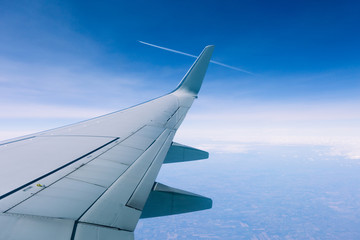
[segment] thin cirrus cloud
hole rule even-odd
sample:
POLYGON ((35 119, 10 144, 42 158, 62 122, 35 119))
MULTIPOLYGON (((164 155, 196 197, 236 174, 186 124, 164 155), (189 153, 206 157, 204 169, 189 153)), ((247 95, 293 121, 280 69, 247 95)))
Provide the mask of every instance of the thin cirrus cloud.
MULTIPOLYGON (((183 55, 188 56, 193 58, 197 58, 198 56, 190 54, 180 51, 168 48, 153 44, 142 41, 138 41, 138 42, 143 44, 146 45, 157 48, 167 51, 172 52, 183 55)), ((227 68, 238 71, 249 74, 253 75, 254 74, 250 72, 240 68, 228 65, 217 61, 211 60, 210 61, 210 62, 227 68)))

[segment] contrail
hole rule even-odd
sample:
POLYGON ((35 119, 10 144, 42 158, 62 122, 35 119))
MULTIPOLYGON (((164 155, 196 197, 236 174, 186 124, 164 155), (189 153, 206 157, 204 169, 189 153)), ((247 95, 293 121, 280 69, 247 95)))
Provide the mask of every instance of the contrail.
MULTIPOLYGON (((143 44, 157 48, 168 51, 176 53, 187 56, 195 58, 199 57, 195 55, 194 55, 179 51, 163 47, 149 43, 142 41, 137 41, 143 44)), ((210 60, 210 62, 224 67, 232 69, 238 71, 253 75, 254 74, 250 72, 236 67, 221 63, 216 61, 210 60)))

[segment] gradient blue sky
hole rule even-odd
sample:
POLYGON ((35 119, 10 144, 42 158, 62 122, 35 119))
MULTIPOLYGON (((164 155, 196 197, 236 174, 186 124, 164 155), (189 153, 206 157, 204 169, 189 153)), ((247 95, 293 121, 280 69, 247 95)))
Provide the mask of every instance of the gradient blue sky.
POLYGON ((360 144, 359 110, 360 102, 360 16, 358 11, 360 4, 356 1, 25 1, 0 1, 0 138, 3 139, 70 123, 133 105, 170 91, 175 87, 195 59, 140 44, 137 39, 196 55, 208 44, 217 45, 212 59, 256 73, 251 75, 211 64, 198 102, 194 106, 178 135, 177 139, 211 150, 221 149, 225 151, 240 152, 255 144, 314 144, 330 146, 336 154, 343 154, 352 158, 360 158, 359 148, 360 144))

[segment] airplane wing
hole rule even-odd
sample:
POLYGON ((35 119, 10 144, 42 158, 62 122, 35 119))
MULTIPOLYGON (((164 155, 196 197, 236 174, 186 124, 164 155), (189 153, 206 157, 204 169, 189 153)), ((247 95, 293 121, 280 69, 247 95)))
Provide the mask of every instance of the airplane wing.
POLYGON ((0 239, 55 240, 134 239, 134 230, 140 218, 163 216, 211 208, 212 203, 211 199, 154 182, 163 163, 181 162, 207 158, 208 154, 203 151, 173 142, 173 138, 199 91, 215 46, 207 46, 200 55, 174 91, 166 95, 127 109, 78 123, 6 141, 0 143, 0 239))

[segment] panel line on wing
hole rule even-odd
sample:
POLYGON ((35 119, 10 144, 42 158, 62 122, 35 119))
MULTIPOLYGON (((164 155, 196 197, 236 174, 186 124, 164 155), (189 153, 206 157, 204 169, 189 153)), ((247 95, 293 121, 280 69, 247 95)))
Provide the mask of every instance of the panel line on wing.
POLYGON ((0 200, 22 189, 44 178, 53 174, 66 167, 95 152, 117 140, 119 139, 117 138, 114 139, 99 147, 95 149, 76 159, 62 166, 55 169, 50 172, 39 177, 21 186, 7 193, 0 196, 0 200))
MULTIPOLYGON (((87 181, 86 179, 76 178, 72 177, 72 175, 77 173, 86 167, 95 162, 102 162, 101 155, 100 155, 95 158, 71 172, 35 194, 8 209, 7 211, 18 213, 22 213, 30 215, 34 214, 34 212, 28 210, 28 205, 38 201, 42 202, 48 208, 36 208, 38 216, 49 216, 51 217, 59 215, 73 219, 73 217, 79 218, 87 211, 88 207, 90 208, 103 194, 113 183, 117 181, 122 175, 126 170, 119 172, 116 178, 115 178, 109 183, 105 186, 100 184, 96 184, 96 181, 87 181), (72 189, 72 185, 77 182, 86 184, 90 185, 84 185, 85 189, 83 189, 89 192, 85 194, 91 194, 90 202, 88 202, 89 205, 84 205, 79 201, 78 209, 72 213, 65 213, 53 211, 54 207, 53 205, 60 204, 60 205, 67 204, 72 192, 76 195, 73 196, 80 201, 82 199, 81 195, 75 194, 72 189), (58 198, 58 190, 63 191, 64 198, 58 198), (89 186, 99 187, 104 190, 96 189, 89 186), (56 202, 48 202, 53 199, 56 202), (85 210, 81 208, 86 207, 85 210), (36 196, 38 198, 32 198, 36 196)), ((120 142, 110 149, 116 148, 114 147, 118 146, 122 146, 122 142, 120 142)), ((143 132, 149 135, 151 132, 143 132)), ((151 147, 151 145, 147 147, 147 149, 151 147)), ((139 132, 137 130, 134 134, 139 132)), ((153 135, 156 136, 160 133, 153 135)), ((164 131, 160 132, 164 134, 164 131)))
MULTIPOLYGON (((82 167, 86 166, 93 161, 99 158, 109 161, 108 159, 106 159, 102 158, 102 155, 119 145, 121 146, 121 143, 132 136, 136 134, 147 126, 146 124, 135 131, 130 135, 120 141, 120 142, 116 143, 119 140, 119 138, 114 139, 110 142, 86 154, 81 157, 74 160, 63 166, 61 167, 63 168, 56 170, 58 171, 62 169, 83 158, 91 156, 91 154, 95 153, 102 148, 110 144, 111 143, 115 143, 117 144, 115 145, 104 152, 96 156, 87 162, 84 163, 80 166, 56 180, 49 185, 47 186, 26 197, 17 203, 10 206, 6 210, 4 209, 5 212, 9 211, 37 194, 46 189, 50 187, 57 182, 67 177, 81 169, 82 169, 82 167)), ((26 187, 56 172, 55 170, 51 172, 42 177, 36 179, 32 181, 25 186, 20 187, 18 190, 22 190, 21 189, 26 187)), ((84 181, 85 180, 82 181, 90 184, 94 184, 92 182, 84 181)), ((111 162, 115 162, 119 164, 119 162, 113 161, 110 160, 111 162)), ((131 165, 121 164, 126 166, 130 166, 131 165)), ((101 184, 95 184, 103 187, 101 184)), ((70 179, 78 180, 80 179, 77 179, 72 178, 70 179)), ((129 148, 134 148, 130 146, 129 146, 129 148)), ((152 144, 148 146, 149 148, 152 144)), ((113 181, 116 181, 117 177, 116 179, 113 181)), ((9 195, 12 194, 11 192, 9 195)), ((144 150, 141 151, 144 152, 144 150)), ((135 158, 134 161, 136 160, 135 158)))
POLYGON ((171 115, 167 120, 166 122, 169 122, 170 120, 176 113, 179 109, 181 107, 178 107, 171 115))
POLYGON ((106 188, 108 187, 98 184, 83 180, 67 176, 61 179, 69 179, 75 181, 81 182, 94 185, 100 187, 107 189, 106 188))
MULTIPOLYGON (((31 181, 26 184, 21 186, 16 189, 1 196, 0 195, 0 200, 16 192, 47 177, 65 168, 78 161, 87 157, 101 149, 113 143, 117 142, 120 138, 116 138, 111 141, 80 157, 54 170, 42 176, 31 181)), ((111 149, 120 144, 125 140, 135 134, 146 126, 147 125, 144 125, 125 138, 120 142, 115 145, 106 151, 97 156, 70 172, 61 177, 44 188, 43 188, 39 190, 35 193, 23 199, 5 210, 3 212, 7 212, 24 202, 42 191, 50 187, 54 184, 68 176, 74 172, 75 172, 83 166, 85 166, 102 155, 107 152, 111 149)))
POLYGON ((78 221, 76 221, 78 225, 79 224, 85 224, 95 226, 106 228, 117 230, 129 232, 133 232, 131 231, 129 231, 129 230, 116 227, 114 227, 106 225, 99 224, 86 222, 78 221))

